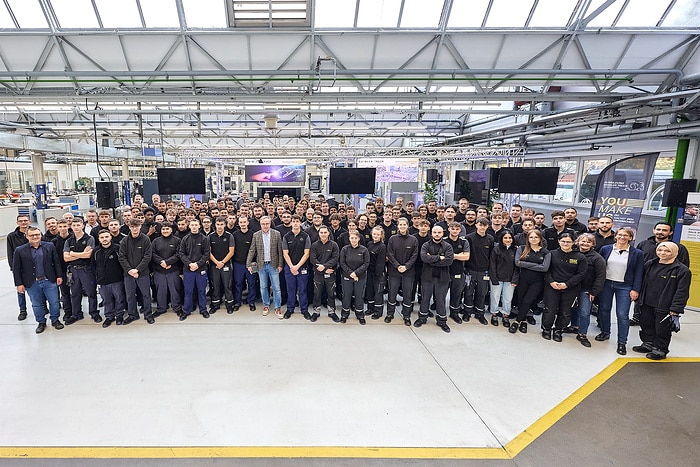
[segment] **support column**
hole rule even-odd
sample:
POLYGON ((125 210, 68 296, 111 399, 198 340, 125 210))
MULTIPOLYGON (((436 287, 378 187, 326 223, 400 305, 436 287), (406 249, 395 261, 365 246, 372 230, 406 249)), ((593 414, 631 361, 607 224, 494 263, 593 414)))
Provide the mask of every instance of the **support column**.
POLYGON ((129 168, 128 159, 127 161, 126 159, 122 161, 122 179, 126 181, 127 180, 129 180, 129 168))
POLYGON ((35 185, 41 184, 45 184, 46 182, 44 171, 44 162, 45 158, 42 154, 34 153, 31 157, 33 176, 34 174, 34 181, 35 185))

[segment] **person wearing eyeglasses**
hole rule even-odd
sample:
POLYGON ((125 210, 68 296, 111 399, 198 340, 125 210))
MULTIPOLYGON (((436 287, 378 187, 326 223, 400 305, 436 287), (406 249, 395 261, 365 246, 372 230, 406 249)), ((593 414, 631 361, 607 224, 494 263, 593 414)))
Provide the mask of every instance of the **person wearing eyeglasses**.
POLYGON ((35 317, 38 324, 35 333, 40 334, 46 329, 45 303, 49 303, 49 313, 53 328, 60 330, 64 327, 59 318, 60 310, 58 287, 62 282, 62 271, 58 253, 52 243, 42 241, 42 233, 37 227, 28 227, 26 234, 27 242, 19 247, 14 251, 12 268, 15 286, 18 293, 29 295, 35 317))

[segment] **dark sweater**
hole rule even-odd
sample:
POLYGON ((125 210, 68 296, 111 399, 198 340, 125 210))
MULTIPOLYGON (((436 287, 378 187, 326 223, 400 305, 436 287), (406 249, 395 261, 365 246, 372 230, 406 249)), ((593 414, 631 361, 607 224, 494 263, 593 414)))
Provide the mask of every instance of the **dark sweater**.
POLYGON ((681 315, 689 298, 689 292, 692 276, 691 271, 684 265, 677 260, 670 264, 660 264, 658 258, 644 264, 644 278, 639 299, 640 304, 652 307, 662 312, 672 311, 681 315))
POLYGON ((400 277, 402 273, 398 272, 397 268, 403 264, 407 269, 403 274, 412 274, 416 259, 419 255, 418 242, 415 236, 396 234, 390 238, 387 247, 387 255, 390 265, 388 269, 388 276, 400 277))
POLYGON ((437 243, 431 239, 431 241, 424 243, 421 248, 420 255, 423 262, 423 267, 421 277, 422 281, 432 281, 449 282, 450 278, 450 272, 449 267, 452 263, 454 259, 454 253, 451 245, 443 240, 437 243))
POLYGON ((587 252, 583 253, 587 261, 587 272, 581 284, 582 291, 586 291, 595 297, 599 296, 603 289, 606 276, 606 261, 593 248, 587 252))
POLYGON ((325 244, 318 240, 311 245, 310 252, 310 262, 314 270, 314 273, 324 274, 324 272, 320 272, 316 269, 318 265, 323 265, 327 269, 331 269, 336 270, 338 264, 340 252, 337 244, 333 240, 328 240, 325 244))
POLYGON ((476 232, 466 235, 466 237, 470 246, 470 258, 466 265, 468 270, 482 272, 487 271, 490 265, 490 257, 494 244, 494 240, 492 236, 487 234, 482 237, 476 232))
POLYGON ((116 244, 110 244, 109 248, 105 248, 101 245, 97 247, 94 254, 96 269, 96 274, 97 284, 104 285, 122 282, 124 279, 124 272, 119 261, 118 255, 120 246, 116 244))
POLYGON ((152 255, 151 264, 154 272, 165 273, 175 272, 179 274, 182 270, 182 264, 179 257, 179 250, 180 238, 173 235, 166 237, 160 236, 153 240, 152 245, 152 255), (165 269, 160 265, 161 261, 165 261, 167 265, 171 265, 171 269, 165 269))
POLYGON ((386 266, 386 246, 382 241, 377 242, 371 241, 366 247, 370 255, 370 263, 368 269, 368 273, 375 277, 381 277, 384 275, 386 266))
POLYGON ((557 249, 551 252, 551 260, 549 269, 545 274, 545 280, 547 283, 556 282, 562 282, 566 284, 568 289, 574 289, 579 288, 587 272, 587 261, 585 256, 581 253, 575 250, 565 252, 560 249, 557 249))
POLYGON ((150 239, 146 235, 141 233, 136 239, 130 235, 121 241, 119 247, 119 260, 125 275, 131 269, 137 269, 140 275, 149 274, 149 267, 152 255, 152 248, 150 239))
POLYGON ((366 277, 370 259, 369 253, 366 247, 359 245, 355 248, 350 245, 345 246, 340 252, 340 264, 342 271, 342 277, 349 278, 351 273, 354 272, 361 279, 366 277))
POLYGON ((501 244, 496 244, 493 249, 490 259, 489 276, 492 284, 497 286, 499 282, 507 282, 513 284, 517 284, 519 280, 519 269, 515 265, 516 246, 512 245, 509 248, 501 244))

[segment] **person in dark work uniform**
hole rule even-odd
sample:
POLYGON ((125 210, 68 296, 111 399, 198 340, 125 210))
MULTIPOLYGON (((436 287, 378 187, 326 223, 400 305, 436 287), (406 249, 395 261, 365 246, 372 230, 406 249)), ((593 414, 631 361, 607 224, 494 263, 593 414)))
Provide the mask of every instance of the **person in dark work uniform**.
POLYGON ((247 283, 247 302, 251 312, 256 310, 255 304, 256 296, 256 287, 257 273, 250 273, 246 267, 246 259, 252 243, 253 233, 249 228, 249 222, 247 217, 242 216, 238 218, 238 229, 233 233, 234 239, 234 252, 233 261, 235 290, 233 311, 237 311, 240 307, 242 303, 242 296, 244 281, 247 283))
MULTIPOLYGON (((422 219, 417 220, 415 224, 418 228, 418 233, 412 234, 418 242, 417 249, 420 253, 423 244, 431 240, 431 223, 426 219, 420 218, 422 219)), ((419 253, 414 264, 414 278, 411 293, 411 300, 415 299, 417 294, 417 301, 420 303, 422 299, 421 280, 423 264, 419 253)), ((429 312, 429 317, 432 317, 432 312, 429 312)))
POLYGON ((549 250, 545 247, 543 236, 540 230, 534 229, 528 235, 526 245, 517 247, 515 258, 516 266, 520 268, 519 282, 516 291, 518 295, 518 313, 516 318, 509 328, 509 332, 514 333, 518 330, 522 333, 527 333, 527 315, 532 305, 536 302, 544 287, 544 277, 549 267, 551 259, 549 250))
MULTIPOLYGON (((423 300, 420 305, 419 317, 414 323, 414 327, 420 327, 427 322, 431 299, 436 305, 436 316, 437 326, 449 334, 450 329, 447 324, 446 299, 450 281, 450 266, 454 259, 454 253, 452 247, 449 243, 442 240, 445 231, 442 226, 436 225, 432 229, 431 241, 424 243, 421 249, 420 255, 423 262, 423 268, 421 282, 423 300)), ((455 222, 457 229, 460 225, 455 222)))
POLYGON ((184 296, 183 310, 179 320, 184 321, 194 310, 194 298, 195 289, 197 292, 197 299, 200 314, 205 318, 209 318, 209 314, 206 306, 206 290, 208 281, 207 272, 207 267, 210 255, 210 245, 209 240, 204 234, 200 232, 201 225, 199 219, 192 219, 189 223, 190 233, 181 240, 179 250, 180 258, 183 265, 183 274, 184 296))
POLYGON ((133 219, 129 221, 130 235, 120 242, 119 251, 119 261, 123 269, 128 315, 124 320, 123 324, 128 324, 139 319, 136 290, 140 291, 143 301, 144 317, 149 324, 154 324, 155 320, 152 315, 149 267, 152 256, 152 247, 151 242, 146 234, 142 233, 142 222, 138 219, 133 219))
POLYGON ((153 271, 153 277, 156 288, 156 296, 157 304, 156 311, 153 315, 155 318, 165 313, 168 307, 168 295, 173 311, 179 316, 182 312, 182 302, 183 288, 181 276, 182 270, 182 264, 179 257, 179 250, 180 238, 173 235, 173 224, 166 220, 161 225, 161 235, 152 241, 152 250, 151 267, 153 271))
POLYGON ((334 241, 330 240, 330 230, 326 227, 321 227, 318 232, 319 234, 319 240, 313 243, 310 250, 310 263, 313 268, 314 295, 313 304, 313 313, 310 317, 310 321, 315 322, 320 316, 322 293, 325 289, 328 301, 328 316, 336 322, 339 320, 336 313, 335 293, 337 269, 339 260, 339 250, 338 246, 334 241))
POLYGON ((225 306, 229 314, 233 313, 234 297, 232 288, 233 278, 233 267, 231 262, 235 249, 235 242, 232 234, 225 230, 226 224, 226 220, 222 217, 218 217, 215 221, 215 230, 208 235, 210 246, 210 259, 209 272, 212 288, 210 314, 214 313, 220 308, 222 293, 225 297, 225 306))
POLYGON ((551 252, 559 248, 559 236, 565 232, 570 233, 575 240, 577 234, 572 228, 567 227, 564 212, 560 210, 556 210, 551 213, 552 221, 552 227, 546 228, 543 230, 543 234, 546 244, 547 249, 551 252))
POLYGON ((688 300, 692 274, 688 267, 678 261, 678 245, 673 242, 667 241, 657 244, 657 258, 645 263, 644 270, 644 277, 639 298, 640 306, 640 324, 641 328, 639 333, 642 345, 633 347, 634 352, 646 353, 646 357, 653 360, 660 360, 665 359, 669 351, 672 331, 672 323, 675 317, 682 315, 688 300))
POLYGON ((64 321, 65 321, 72 316, 72 308, 70 290, 70 286, 67 280, 67 274, 68 263, 63 259, 63 254, 65 243, 72 234, 69 223, 63 219, 57 221, 58 234, 52 241, 59 255, 59 260, 61 264, 62 272, 62 281, 59 288, 64 315, 64 321))
POLYGON ((388 271, 388 278, 387 315, 384 322, 390 323, 394 316, 399 288, 403 291, 402 315, 404 323, 408 327, 412 324, 410 319, 413 305, 413 297, 407 292, 412 290, 414 278, 414 265, 419 254, 418 241, 415 237, 408 234, 408 219, 400 218, 398 222, 398 233, 390 238, 387 244, 387 257, 389 262, 388 271))
POLYGON ((479 322, 484 325, 489 324, 484 316, 485 310, 485 301, 489 286, 488 270, 490 263, 490 256, 494 243, 494 238, 486 233, 489 227, 489 221, 485 218, 479 218, 476 222, 476 231, 465 236, 469 243, 470 251, 470 257, 467 263, 467 273, 469 277, 465 291, 464 302, 463 320, 468 322, 473 312, 479 322))
POLYGON ((449 311, 449 315, 457 324, 461 324, 462 320, 459 314, 461 309, 461 305, 463 292, 466 282, 465 273, 465 264, 470 258, 469 242, 461 234, 463 225, 455 222, 448 227, 449 235, 444 240, 452 246, 454 256, 454 260, 450 266, 450 279, 449 290, 450 294, 449 311))
POLYGON ((343 277, 343 297, 340 323, 346 323, 351 309, 351 301, 354 294, 355 299, 355 313, 358 320, 361 325, 367 324, 364 315, 364 290, 367 278, 367 270, 369 266, 370 256, 367 248, 360 244, 360 236, 359 232, 352 232, 350 235, 350 245, 345 246, 340 252, 340 257, 339 261, 343 277))
POLYGON ((101 324, 103 328, 108 328, 114 321, 118 325, 123 324, 123 316, 126 305, 125 300, 124 277, 123 271, 118 257, 119 249, 119 245, 112 242, 112 233, 107 229, 101 229, 98 234, 98 239, 99 245, 96 249, 94 254, 97 284, 100 285, 100 294, 104 304, 105 321, 101 324))
POLYGON ((385 232, 381 228, 375 227, 372 231, 372 241, 365 245, 370 255, 370 263, 368 267, 365 294, 367 301, 367 314, 371 314, 371 318, 375 320, 380 318, 383 314, 383 301, 386 273, 386 247, 383 236, 385 232))
POLYGON ((71 222, 71 226, 74 236, 69 238, 65 243, 63 253, 64 259, 68 264, 69 283, 72 283, 70 292, 72 303, 72 316, 66 320, 66 326, 84 318, 83 317, 82 304, 82 296, 84 292, 88 298, 89 315, 98 324, 102 319, 97 308, 96 278, 92 256, 95 247, 94 238, 84 232, 83 220, 76 216, 71 222))
MULTIPOLYGON (((291 223, 293 229, 282 237, 282 246, 283 256, 285 263, 284 270, 285 280, 287 288, 287 308, 284 314, 284 319, 289 319, 294 312, 296 305, 298 295, 300 310, 305 319, 310 319, 310 315, 308 312, 308 298, 307 294, 309 275, 309 266, 308 261, 310 254, 311 243, 310 235, 301 230, 301 220, 298 215, 293 215, 291 223)), ((322 223, 317 229, 313 227, 317 235, 321 228, 325 227, 322 223)))
POLYGON ((57 284, 62 283, 62 273, 58 255, 53 244, 48 242, 43 242, 41 231, 35 227, 28 227, 26 233, 28 242, 16 248, 14 252, 12 269, 14 282, 17 292, 29 294, 35 318, 38 324, 35 331, 38 335, 46 329, 46 312, 45 303, 49 302, 49 314, 53 327, 58 330, 64 327, 59 318, 60 306, 57 284))
POLYGON ((550 266, 545 275, 544 298, 546 307, 542 319, 542 337, 548 340, 552 339, 556 342, 562 342, 562 336, 564 328, 570 321, 572 307, 578 296, 581 288, 581 284, 587 273, 587 260, 583 253, 573 249, 575 240, 575 233, 564 232, 559 235, 559 248, 551 252, 550 266))

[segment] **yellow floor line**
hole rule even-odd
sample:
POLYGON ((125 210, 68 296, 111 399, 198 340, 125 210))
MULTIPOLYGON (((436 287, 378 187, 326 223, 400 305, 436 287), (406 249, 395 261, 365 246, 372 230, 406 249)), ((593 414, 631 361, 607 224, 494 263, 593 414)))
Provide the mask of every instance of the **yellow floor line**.
POLYGON ((417 447, 383 447, 301 446, 279 447, 270 446, 216 447, 77 447, 50 447, 8 446, 0 447, 0 458, 195 458, 379 458, 412 459, 512 459, 536 439, 626 365, 630 363, 671 363, 700 362, 700 357, 670 358, 662 362, 654 362, 645 358, 633 358, 617 359, 563 401, 534 423, 503 448, 417 447))

